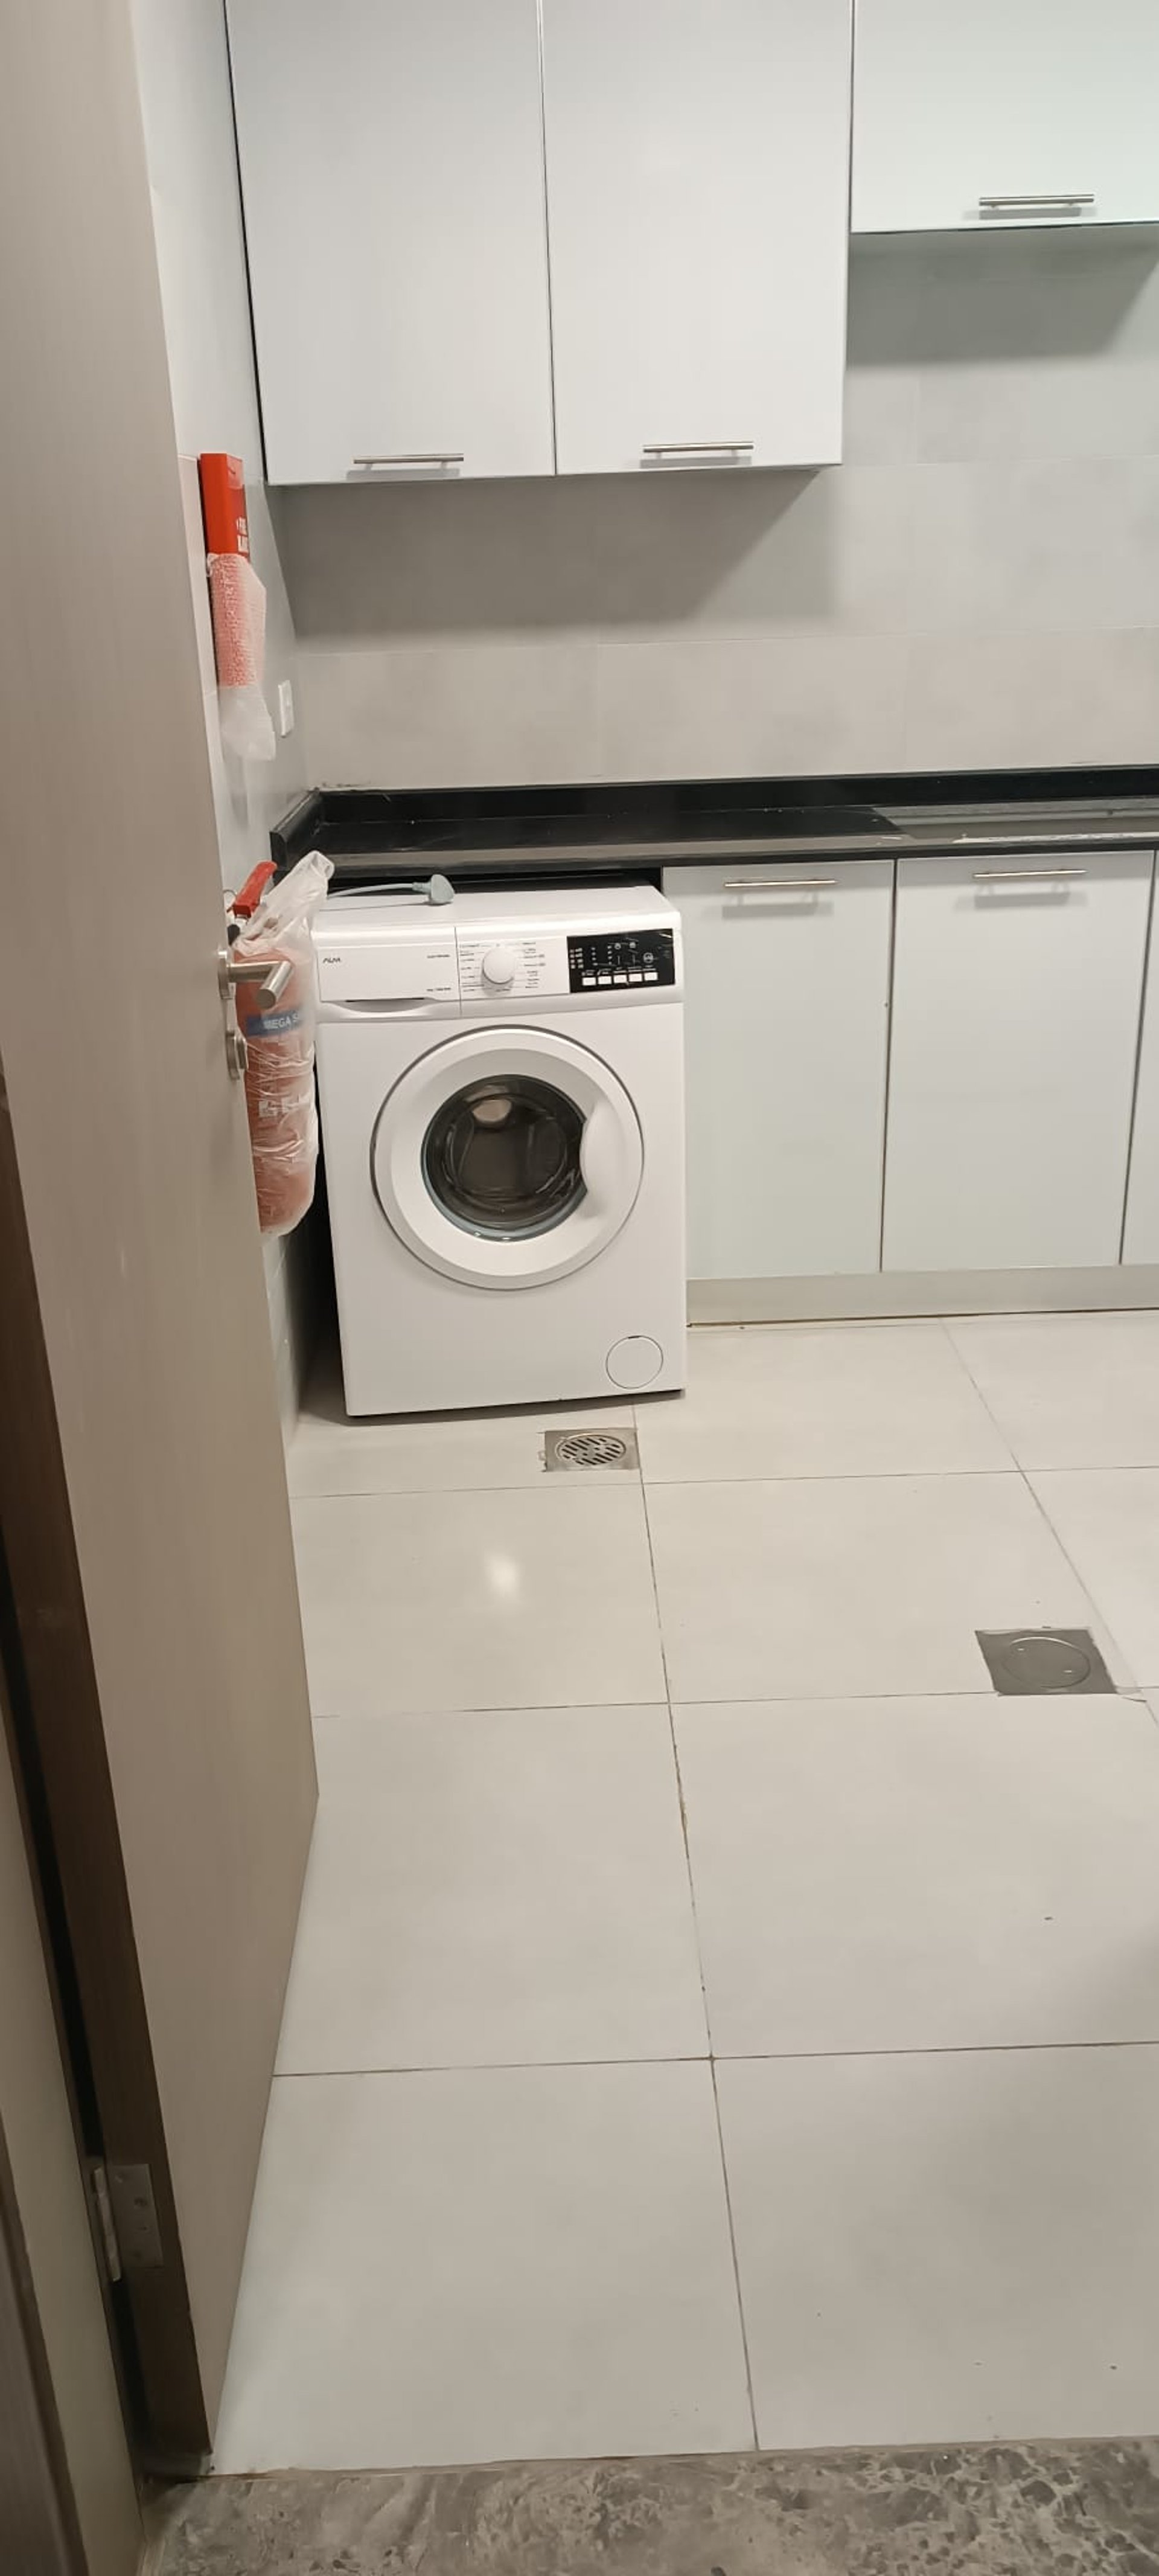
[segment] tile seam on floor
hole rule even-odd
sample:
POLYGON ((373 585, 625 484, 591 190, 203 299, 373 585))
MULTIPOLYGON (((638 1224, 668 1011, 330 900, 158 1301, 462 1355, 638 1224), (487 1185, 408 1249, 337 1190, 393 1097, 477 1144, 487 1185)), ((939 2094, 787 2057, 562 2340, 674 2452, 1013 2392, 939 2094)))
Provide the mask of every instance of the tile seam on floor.
POLYGON ((882 1469, 808 1470, 762 1470, 748 1474, 673 1475, 667 1476, 643 1473, 643 1486, 668 1490, 675 1486, 732 1485, 853 1482, 873 1483, 924 1480, 961 1480, 1008 1477, 1023 1472, 1012 1458, 1009 1466, 963 1467, 930 1466, 882 1469))
POLYGON ((702 2002, 715 2127, 729 2241, 738 2322, 754 2451, 760 2448, 749 2337, 741 2279, 736 2230, 712 2044, 708 1996, 691 1855, 687 1812, 680 1762, 646 1486, 642 1476, 642 1497, 651 1580, 665 1686, 669 1735, 702 2002))
MULTIPOLYGON (((1042 1497, 1037 1493, 1031 1480, 1032 1473, 1044 1474, 1052 1471, 1019 1469, 1025 1489, 1091 1608, 1112 1653, 1127 1678, 1115 1687, 1119 1695, 1147 1687, 1135 1678, 1131 1664, 1087 1580, 1082 1574, 1070 1550, 1053 1520, 1042 1497)), ((1058 1472, 1093 1473, 1109 1471, 1077 1470, 1058 1472)))
POLYGON ((670 1706, 666 1698, 641 1701, 630 1700, 607 1702, 542 1702, 491 1707, 442 1707, 430 1710, 409 1705, 374 1713, 365 1711, 328 1709, 311 1712, 315 1724, 355 1723, 377 1729, 397 1722, 405 1723, 412 1718, 465 1718, 504 1715, 526 1717, 571 1714, 580 1712, 603 1715, 614 1709, 626 1713, 662 1713, 670 1706))
MULTIPOLYGON (((290 1491, 291 1504, 319 1501, 413 1500, 430 1495, 442 1497, 471 1495, 479 1493, 537 1493, 540 1489, 539 1480, 520 1479, 513 1482, 463 1485, 447 1484, 384 1487, 380 1485, 290 1491)), ((573 1481, 591 1490, 595 1486, 623 1489, 640 1470, 602 1471, 591 1477, 577 1472, 573 1481)), ((573 1479, 565 1475, 553 1477, 552 1482, 556 1490, 571 1483, 573 1479)))
POLYGON ((704 2054, 562 2059, 528 2059, 470 2062, 457 2061, 377 2067, 277 2068, 275 2082, 386 2081, 433 2075, 478 2075, 506 2072, 563 2072, 673 2065, 710 2066, 775 2063, 800 2064, 841 2061, 1009 2054, 1016 2055, 1159 2049, 1159 2037, 1064 2038, 883 2044, 855 2047, 708 2050, 704 2054))
POLYGON ((384 2080, 436 2074, 486 2074, 502 2072, 558 2072, 670 2065, 706 2066, 712 2061, 707 2046, 703 2053, 613 2056, 472 2061, 411 2062, 392 2066, 361 2066, 276 2068, 274 2082, 349 2080, 384 2080))
POLYGON ((1009 1462, 1010 1469, 1020 1473, 1020 1463, 1011 1441, 973 1373, 963 1352, 959 1349, 952 1330, 952 1319, 943 1315, 936 1319, 939 1332, 945 1345, 970 1390, 977 1400, 1009 1462))
POLYGON ((345 1490, 333 1493, 299 1493, 289 1498, 296 1504, 323 1500, 356 1503, 374 1500, 385 1502, 420 1499, 441 1500, 453 1495, 468 1497, 500 1492, 528 1495, 573 1495, 598 1488, 622 1492, 643 1481, 638 1467, 630 1470, 597 1470, 593 1475, 580 1470, 548 1476, 542 1468, 535 1478, 512 1483, 477 1482, 463 1486, 434 1484, 402 1489, 345 1490))
MULTIPOLYGON (((1102 1627, 1108 1642, 1127 1675, 1131 1674, 1130 1661, 1123 1652, 1118 1639, 1095 1600, 1094 1595, 1031 1481, 1031 1475, 1055 1472, 1090 1473, 1100 1471, 1087 1469, 1066 1470, 1030 1469, 1011 1450, 1015 1466, 1035 1510, 1047 1529, 1102 1627)), ((985 1393, 963 1352, 958 1351, 957 1355, 999 1437, 1008 1445, 1006 1435, 996 1417, 985 1393)), ((1139 1690, 1147 1686, 1130 1677, 1120 1688, 1124 1691, 1139 1690)), ((949 1319, 942 1318, 942 1326, 953 1348, 958 1349, 949 1330, 949 1319)))
MULTIPOLYGON (((766 1690, 755 1696, 732 1693, 702 1698, 685 1692, 670 1705, 676 1708, 734 1708, 845 1705, 870 1707, 884 1703, 942 1700, 992 1702, 997 1694, 984 1687, 969 1689, 961 1686, 951 1689, 912 1688, 862 1693, 829 1689, 823 1692, 798 1690, 783 1694, 766 1690)), ((473 1716, 552 1714, 583 1709, 599 1712, 613 1708, 663 1710, 665 1701, 540 1701, 524 1703, 502 1703, 425 1707, 410 1703, 403 1708, 373 1711, 314 1710, 312 1716, 314 1724, 350 1722, 382 1727, 396 1718, 429 1718, 473 1716)), ((1159 1690, 1159 1681, 1128 1681, 1110 1694, 1078 1694, 1060 1691, 1028 1695, 1038 1699, 1075 1700, 1096 1697, 1139 1700, 1146 1693, 1159 1690)))

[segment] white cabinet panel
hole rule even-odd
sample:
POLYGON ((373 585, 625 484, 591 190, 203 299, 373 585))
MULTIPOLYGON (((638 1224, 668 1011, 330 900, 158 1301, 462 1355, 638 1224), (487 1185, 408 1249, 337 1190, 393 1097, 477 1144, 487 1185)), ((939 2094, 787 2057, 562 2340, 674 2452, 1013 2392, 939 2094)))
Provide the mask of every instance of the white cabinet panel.
POLYGON ((846 295, 851 0, 543 0, 545 98, 558 460, 561 472, 666 470, 701 463, 736 466, 834 462, 840 457, 846 295))
POLYGON ((683 918, 685 941, 689 1270, 695 1280, 874 1272, 879 1262, 892 881, 891 863, 871 862, 768 863, 671 870, 664 886, 683 918))
POLYGON ((269 478, 284 483, 366 478, 356 459, 462 458, 458 464, 403 463, 368 469, 382 474, 526 475, 553 471, 541 97, 536 0, 228 0, 239 144, 269 478))
POLYGON ((1150 854, 1122 853, 1083 858, 904 861, 899 862, 885 1193, 884 1265, 887 1270, 954 1270, 1114 1264, 1119 1256, 1150 887, 1150 854))
POLYGON ((1156 146, 1156 103, 1159 98, 1159 8, 1154 0, 857 0, 852 213, 853 231, 984 229, 1010 224, 1147 222, 1159 219, 1159 151, 1156 146), (983 200, 996 197, 1006 202, 988 209, 983 200))
POLYGON ((1159 940, 1152 917, 1128 1188, 1123 1258, 1126 1263, 1159 1264, 1159 940))

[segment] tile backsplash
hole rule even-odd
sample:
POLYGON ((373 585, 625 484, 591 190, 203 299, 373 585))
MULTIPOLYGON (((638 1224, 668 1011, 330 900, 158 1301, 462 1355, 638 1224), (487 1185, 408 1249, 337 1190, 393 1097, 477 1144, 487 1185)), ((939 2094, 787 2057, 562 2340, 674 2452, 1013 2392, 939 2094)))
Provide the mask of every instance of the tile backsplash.
POLYGON ((1159 757, 1159 231, 1110 230, 860 242, 852 259, 845 463, 815 474, 726 471, 433 486, 295 489, 271 496, 296 631, 308 772, 319 784, 422 785, 1152 761, 1159 757))

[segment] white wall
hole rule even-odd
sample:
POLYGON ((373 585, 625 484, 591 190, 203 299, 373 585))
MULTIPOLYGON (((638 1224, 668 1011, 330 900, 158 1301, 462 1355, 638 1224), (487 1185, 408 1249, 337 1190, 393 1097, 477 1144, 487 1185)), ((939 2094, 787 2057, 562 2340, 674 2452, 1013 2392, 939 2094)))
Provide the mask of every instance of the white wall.
MULTIPOLYGON (((278 682, 298 682, 293 626, 261 474, 262 460, 222 0, 133 0, 134 28, 176 433, 179 450, 223 883, 236 888, 268 849, 268 832, 306 784, 301 727, 279 742, 274 762, 240 764, 222 750, 218 725, 194 458, 204 450, 222 450, 244 458, 252 557, 267 592, 265 698, 276 711, 278 682)), ((283 1242, 265 1246, 271 1318, 283 1415, 295 1409, 304 1331, 299 1283, 283 1242)))
MULTIPOLYGON (((204 450, 226 450, 244 458, 253 560, 267 591, 266 697, 275 706, 278 680, 296 678, 294 634, 261 475, 260 435, 234 146, 224 14, 221 0, 133 0, 133 16, 178 450, 188 458, 204 450)), ((276 761, 226 769, 214 763, 225 882, 235 884, 266 851, 267 830, 305 785, 301 732, 280 743, 276 761)))

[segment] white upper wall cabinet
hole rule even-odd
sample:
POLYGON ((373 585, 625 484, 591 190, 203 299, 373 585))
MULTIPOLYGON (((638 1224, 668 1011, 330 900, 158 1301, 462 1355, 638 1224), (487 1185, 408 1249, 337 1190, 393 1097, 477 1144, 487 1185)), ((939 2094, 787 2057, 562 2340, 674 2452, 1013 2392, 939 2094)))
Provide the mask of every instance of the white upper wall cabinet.
POLYGON ((857 0, 852 219, 854 232, 980 229, 1031 224, 1075 225, 1159 221, 1159 7, 1156 0, 857 0))
POLYGON ((435 475, 518 476, 552 472, 553 455, 540 65, 536 0, 228 0, 238 133, 269 480, 284 484, 435 475))
POLYGON ((851 43, 851 0, 543 0, 544 77, 558 465, 565 472, 669 471, 691 466, 810 465, 839 460, 845 344, 851 43))

